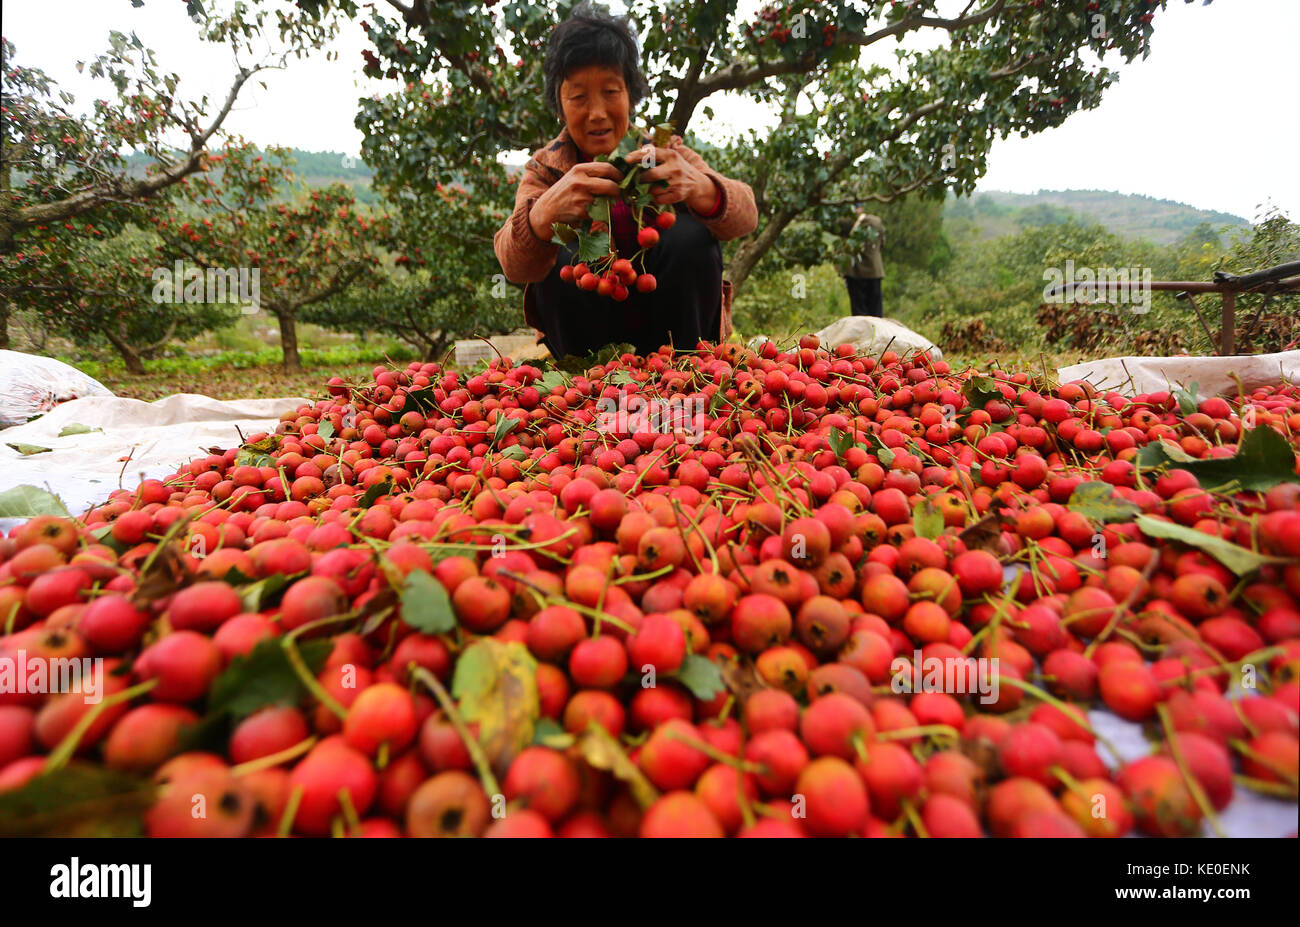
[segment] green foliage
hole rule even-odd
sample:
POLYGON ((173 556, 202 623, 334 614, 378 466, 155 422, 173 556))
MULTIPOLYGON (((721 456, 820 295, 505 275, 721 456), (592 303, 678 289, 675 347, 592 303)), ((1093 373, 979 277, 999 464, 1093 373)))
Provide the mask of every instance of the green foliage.
MULTIPOLYGON (((761 215, 757 234, 726 249, 729 276, 740 288, 786 229, 821 202, 877 202, 909 190, 972 192, 994 139, 1015 132, 1025 136, 1060 124, 1074 112, 1095 107, 1116 76, 1110 62, 1147 55, 1158 6, 1117 5, 1103 36, 1090 29, 1075 4, 999 4, 991 16, 978 9, 938 27, 930 4, 806 0, 743 15, 732 0, 687 3, 640 0, 630 6, 650 93, 634 118, 641 123, 671 122, 691 145, 689 126, 696 114, 711 118, 710 96, 728 90, 761 104, 777 103, 781 122, 730 140, 705 155, 714 167, 753 186, 761 215), (896 68, 857 66, 863 47, 912 35, 939 38, 918 50, 898 49, 896 68)), ((509 0, 497 6, 458 0, 414 0, 398 15, 370 6, 362 24, 372 45, 363 52, 367 74, 397 81, 394 93, 362 100, 355 124, 365 135, 362 152, 381 189, 427 193, 462 170, 483 202, 509 207, 512 192, 498 154, 538 148, 553 138, 558 126, 541 99, 545 45, 551 29, 571 12, 575 0, 509 0)), ((299 1, 314 12, 356 15, 357 5, 333 0, 299 1)))
MULTIPOLYGON (((222 352, 206 357, 187 355, 160 358, 150 363, 150 372, 162 375, 192 375, 224 369, 253 370, 279 364, 282 360, 281 349, 273 347, 262 347, 256 350, 222 352)), ((417 355, 407 346, 397 343, 372 341, 365 343, 332 346, 320 349, 305 349, 300 352, 304 367, 337 369, 357 364, 379 364, 387 361, 404 362, 416 359, 417 355)), ((89 376, 102 381, 120 370, 120 365, 101 361, 85 360, 65 355, 56 355, 57 359, 73 365, 89 376)))
POLYGON ((506 283, 492 249, 492 235, 505 219, 504 210, 490 208, 464 189, 439 187, 429 196, 389 195, 391 212, 374 244, 384 251, 382 267, 365 287, 353 287, 324 299, 310 309, 304 318, 326 327, 362 334, 375 330, 403 340, 429 359, 439 359, 457 338, 505 333, 521 323, 521 289, 506 283))

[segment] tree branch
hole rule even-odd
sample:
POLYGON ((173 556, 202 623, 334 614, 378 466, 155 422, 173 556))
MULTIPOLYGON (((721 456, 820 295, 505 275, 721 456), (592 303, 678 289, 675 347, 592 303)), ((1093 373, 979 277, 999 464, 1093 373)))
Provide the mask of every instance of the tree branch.
POLYGON ((124 177, 115 178, 108 183, 81 191, 63 200, 25 207, 13 214, 9 224, 13 232, 39 225, 57 222, 76 216, 107 202, 136 202, 147 198, 202 168, 206 161, 204 147, 227 117, 241 88, 252 75, 263 68, 259 65, 252 68, 243 68, 232 85, 224 104, 207 129, 192 139, 189 156, 185 160, 172 165, 157 173, 136 181, 126 182, 124 177))

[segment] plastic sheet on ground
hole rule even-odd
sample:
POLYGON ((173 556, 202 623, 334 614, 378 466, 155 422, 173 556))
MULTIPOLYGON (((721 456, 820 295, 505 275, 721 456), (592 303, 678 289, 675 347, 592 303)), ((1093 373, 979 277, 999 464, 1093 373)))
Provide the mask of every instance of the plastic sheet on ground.
POLYGON ((99 382, 73 367, 52 358, 0 349, 0 428, 26 423, 34 417, 48 412, 61 402, 89 396, 113 396, 111 392, 99 382))
POLYGON ((848 316, 840 319, 816 333, 825 348, 830 349, 844 343, 852 343, 860 353, 881 354, 888 348, 901 356, 916 351, 928 351, 935 360, 942 359, 942 351, 929 340, 893 319, 862 316, 848 316))
MULTIPOLYGON (((17 444, 51 448, 48 452, 24 456, 7 446, 0 446, 0 493, 18 485, 34 485, 57 494, 74 516, 101 502, 120 485, 131 489, 143 479, 164 477, 176 471, 179 466, 214 447, 224 449, 240 446, 240 435, 274 431, 282 414, 311 401, 297 398, 258 399, 223 401, 196 394, 178 394, 153 402, 110 396, 95 396, 63 403, 33 422, 0 431, 0 445, 17 444), (80 432, 60 437, 65 428, 80 432), (76 425, 99 430, 87 432, 76 425)), ((0 530, 6 531, 25 519, 0 519, 0 530)))
POLYGON ((1194 383, 1199 399, 1238 393, 1237 377, 1245 390, 1300 379, 1300 350, 1277 353, 1245 356, 1175 357, 1122 357, 1102 359, 1060 368, 1058 374, 1060 382, 1086 380, 1101 391, 1115 391, 1127 396, 1167 390, 1172 387, 1190 389, 1194 383))

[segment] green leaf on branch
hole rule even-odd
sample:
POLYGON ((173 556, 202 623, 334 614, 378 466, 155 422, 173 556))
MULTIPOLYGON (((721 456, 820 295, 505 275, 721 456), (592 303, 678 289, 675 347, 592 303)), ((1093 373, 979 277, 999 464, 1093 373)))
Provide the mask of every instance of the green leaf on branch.
POLYGON ((377 499, 391 491, 394 485, 391 477, 388 477, 375 484, 367 488, 358 501, 358 506, 364 509, 372 507, 377 499))
POLYGON ((556 386, 567 387, 568 381, 561 370, 549 370, 540 377, 537 382, 537 387, 539 391, 548 392, 552 391, 556 386))
POLYGON ((497 421, 493 432, 492 445, 496 446, 499 442, 516 429, 519 424, 519 419, 502 416, 497 421))
POLYGON ((407 576, 401 594, 402 621, 411 627, 425 634, 433 635, 451 632, 456 626, 456 618, 445 588, 436 578, 426 572, 414 571, 407 576))
POLYGON ((406 394, 405 402, 397 417, 399 418, 409 412, 417 412, 423 415, 436 406, 437 402, 434 396, 434 387, 429 386, 421 389, 412 391, 406 394))
POLYGON ((1199 386, 1199 382, 1194 382, 1186 389, 1175 389, 1172 394, 1178 402, 1180 409, 1180 413, 1185 417, 1197 411, 1198 409, 1197 395, 1199 386))
POLYGON ((593 200, 588 209, 588 215, 591 220, 603 223, 608 229, 611 219, 610 215, 612 200, 610 196, 597 196, 593 200))
POLYGON ((697 699, 707 702, 726 689, 721 670, 715 662, 698 654, 688 654, 674 676, 680 682, 688 688, 697 699))
POLYGON ((1235 482, 1247 490, 1264 491, 1282 483, 1296 481, 1296 455, 1287 439, 1271 428, 1259 427, 1244 432, 1236 454, 1231 457, 1199 459, 1190 457, 1170 443, 1149 444, 1139 453, 1138 466, 1145 469, 1161 466, 1191 471, 1202 485, 1211 488, 1235 482))
POLYGON ((1172 461, 1180 463, 1194 463, 1197 459, 1186 453, 1178 443, 1161 439, 1148 443, 1139 450, 1135 463, 1141 469, 1151 469, 1168 465, 1172 461))
POLYGON ((1147 537, 1175 540, 1200 550, 1216 559, 1238 576, 1246 576, 1271 563, 1287 562, 1284 558, 1272 557, 1259 554, 1219 537, 1207 534, 1191 527, 1164 521, 1142 514, 1135 520, 1138 527, 1147 537))
POLYGON ((502 459, 509 459, 519 461, 525 460, 528 456, 526 449, 521 445, 516 444, 504 449, 501 453, 502 459))
POLYGON ((584 262, 594 262, 608 255, 610 251, 611 238, 608 230, 593 234, 577 230, 578 248, 578 260, 584 262))
POLYGON ((156 800, 158 787, 151 780, 102 767, 75 762, 50 773, 37 775, 20 788, 0 793, 0 837, 133 837, 142 835, 142 815, 156 800))
POLYGON ((962 391, 971 406, 976 409, 983 409, 988 402, 995 400, 1000 400, 1004 398, 996 383, 991 377, 983 376, 972 377, 963 387, 962 391))
POLYGON ((235 590, 240 594, 245 612, 258 612, 264 610, 288 585, 305 574, 273 574, 257 581, 240 587, 235 590))
POLYGON ((235 466, 252 466, 258 468, 275 465, 275 461, 271 454, 278 449, 281 440, 279 435, 270 435, 256 442, 247 443, 238 451, 235 462, 235 466))
POLYGON ((52 515, 70 517, 69 511, 59 497, 47 491, 31 485, 20 485, 0 493, 0 518, 27 518, 42 515, 52 515))
POLYGON ((544 717, 539 720, 535 727, 533 745, 545 746, 557 750, 566 750, 576 742, 576 736, 565 731, 554 719, 544 717))
MULTIPOLYGON (((262 640, 247 656, 236 656, 225 671, 214 680, 208 699, 208 714, 227 712, 237 718, 243 718, 265 707, 284 704, 296 704, 307 692, 295 671, 279 639, 262 640)), ((303 661, 313 675, 319 674, 334 646, 330 639, 297 642, 297 647, 303 661)))
POLYGON ((837 427, 832 426, 828 438, 828 442, 831 450, 836 456, 837 460, 843 461, 845 454, 855 443, 851 434, 837 427))
POLYGON ((554 237, 559 240, 562 244, 570 244, 578 239, 578 231, 566 223, 554 222, 552 226, 554 237))
POLYGON ((1140 507, 1115 495, 1113 486, 1103 481, 1093 481, 1079 484, 1074 490, 1067 504, 1068 509, 1083 515, 1091 521, 1099 523, 1130 520, 1141 511, 1140 507))

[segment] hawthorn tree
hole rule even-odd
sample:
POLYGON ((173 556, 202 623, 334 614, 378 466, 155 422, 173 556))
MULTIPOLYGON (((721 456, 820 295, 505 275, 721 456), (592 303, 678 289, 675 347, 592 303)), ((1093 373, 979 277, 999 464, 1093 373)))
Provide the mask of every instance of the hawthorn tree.
POLYGON ((507 332, 518 323, 518 301, 507 296, 518 292, 506 284, 492 250, 492 236, 506 215, 502 209, 490 207, 465 187, 437 185, 433 194, 418 197, 396 193, 386 199, 389 210, 383 238, 374 239, 386 252, 383 271, 374 285, 351 288, 315 304, 306 316, 311 322, 361 335, 379 330, 405 340, 430 360, 438 360, 456 339, 507 332))
MULTIPOLYGON (((627 5, 642 44, 642 67, 652 90, 634 118, 643 125, 670 121, 690 144, 698 117, 713 119, 711 104, 727 91, 776 106, 775 124, 739 135, 714 155, 713 167, 752 184, 761 214, 755 233, 726 245, 727 275, 739 287, 792 223, 804 216, 825 227, 827 203, 888 202, 909 191, 937 188, 968 194, 983 173, 992 140, 1016 132, 1026 136, 1059 125, 1074 112, 1095 107, 1117 74, 1103 62, 1147 55, 1156 19, 1169 0, 797 0, 744 21, 732 0, 632 0, 627 5), (910 38, 917 40, 895 50, 896 66, 864 65, 863 50, 894 48, 910 38)), ((367 73, 399 82, 395 93, 361 101, 356 123, 364 132, 363 155, 387 181, 425 189, 459 171, 499 182, 504 176, 498 153, 541 148, 559 128, 542 101, 544 48, 550 29, 570 13, 574 1, 476 3, 459 0, 387 0, 371 5, 362 24, 373 46, 364 51, 367 73)), ((359 5, 351 0, 296 0, 303 10, 360 16, 359 5)))
MULTIPOLYGON (((0 88, 4 101, 0 113, 0 267, 6 280, 13 278, 16 252, 32 255, 37 249, 23 246, 25 237, 81 233, 88 224, 109 238, 132 219, 130 207, 150 203, 182 179, 206 169, 209 145, 224 136, 223 126, 243 87, 261 71, 286 67, 288 59, 324 46, 338 25, 308 10, 249 10, 244 3, 228 3, 228 15, 208 11, 201 0, 186 0, 185 11, 198 24, 202 39, 230 47, 235 71, 225 97, 218 104, 205 95, 187 98, 180 93, 181 77, 161 71, 154 54, 135 33, 110 32, 108 51, 76 67, 112 85, 107 99, 97 99, 90 114, 75 112, 75 98, 38 69, 17 64, 14 44, 0 41, 0 88), (142 152, 153 160, 142 176, 127 170, 126 154, 142 152), (267 53, 268 35, 279 30, 279 50, 267 53)), ((0 298, 0 346, 7 345, 8 303, 0 298)))
POLYGON ((256 310, 265 309, 278 319, 285 371, 301 371, 295 322, 306 309, 347 291, 349 287, 375 285, 380 262, 379 245, 388 235, 386 217, 372 218, 356 204, 351 188, 341 183, 300 193, 290 202, 277 201, 277 191, 293 181, 287 165, 292 157, 285 148, 269 148, 262 152, 250 146, 232 147, 223 152, 222 172, 214 176, 204 175, 187 179, 178 192, 181 209, 152 216, 154 227, 162 240, 158 253, 164 267, 177 258, 203 270, 257 272, 259 298, 256 310))
MULTIPOLYGON (((22 252, 4 289, 16 308, 33 312, 44 330, 60 335, 79 345, 107 344, 119 354, 129 374, 146 374, 144 362, 175 341, 183 341, 207 331, 230 324, 238 317, 239 307, 224 303, 155 299, 155 271, 159 269, 158 236, 140 224, 125 224, 115 235, 106 236, 87 222, 73 232, 67 230, 41 238, 26 236, 23 247, 31 250, 22 252)), ((142 215, 136 221, 148 224, 142 215)))

